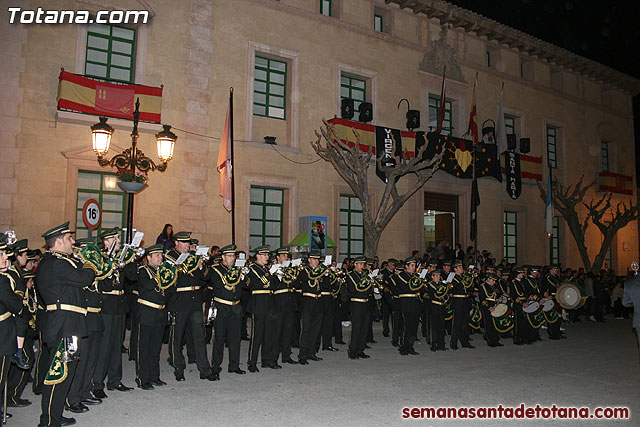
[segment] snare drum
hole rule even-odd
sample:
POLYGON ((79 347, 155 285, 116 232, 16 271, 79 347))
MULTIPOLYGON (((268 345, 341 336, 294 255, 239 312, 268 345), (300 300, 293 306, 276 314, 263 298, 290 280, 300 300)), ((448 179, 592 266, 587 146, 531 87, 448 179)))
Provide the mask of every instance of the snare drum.
POLYGON ((542 305, 542 310, 545 312, 547 312, 553 309, 555 305, 554 301, 551 299, 545 299, 541 301, 542 305))
POLYGON ((534 313, 539 310, 540 306, 540 303, 534 300, 530 300, 523 304, 523 312, 528 313, 534 313))
POLYGON ((491 312, 491 316, 497 318, 505 316, 509 310, 509 306, 507 304, 503 303, 498 303, 491 312))

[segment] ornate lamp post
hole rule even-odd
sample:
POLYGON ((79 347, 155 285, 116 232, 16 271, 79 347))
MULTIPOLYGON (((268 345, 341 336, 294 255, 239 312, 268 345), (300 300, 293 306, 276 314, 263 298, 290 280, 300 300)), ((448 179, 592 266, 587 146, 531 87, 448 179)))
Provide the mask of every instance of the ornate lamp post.
MULTIPOLYGON (((114 130, 107 122, 107 117, 100 117, 99 122, 92 126, 92 145, 98 161, 101 166, 115 166, 119 172, 130 171, 135 178, 136 171, 146 174, 150 171, 165 171, 168 163, 173 157, 173 151, 178 137, 171 131, 171 126, 163 124, 163 130, 155 135, 157 142, 158 157, 162 163, 157 164, 137 148, 138 135, 139 107, 139 97, 135 104, 133 127, 131 134, 132 146, 109 159, 104 158, 109 150, 111 140, 114 130)), ((126 224, 127 229, 125 242, 130 243, 132 239, 133 223, 133 209, 134 195, 146 188, 147 184, 135 181, 129 182, 118 182, 118 184, 128 195, 127 217, 126 224)))

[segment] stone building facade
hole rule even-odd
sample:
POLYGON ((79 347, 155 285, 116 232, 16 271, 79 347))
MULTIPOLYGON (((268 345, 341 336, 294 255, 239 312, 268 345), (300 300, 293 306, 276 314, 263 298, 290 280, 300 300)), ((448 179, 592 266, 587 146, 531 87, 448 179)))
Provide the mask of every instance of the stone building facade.
MULTIPOLYGON (((555 158, 554 177, 565 184, 596 179, 603 168, 618 175, 634 176, 634 153, 631 96, 640 90, 639 81, 473 13, 443 2, 424 0, 402 1, 354 0, 136 0, 64 0, 53 2, 33 0, 13 2, 24 10, 50 9, 89 10, 93 17, 99 10, 148 10, 149 23, 114 25, 134 30, 129 59, 130 83, 163 87, 162 122, 172 125, 179 139, 167 171, 150 173, 150 186, 135 198, 133 226, 145 232, 148 245, 168 222, 177 230, 190 230, 202 243, 224 245, 231 240, 230 214, 222 207, 216 165, 230 88, 234 88, 234 116, 237 243, 245 251, 259 242, 287 244, 299 233, 299 217, 309 215, 327 216, 327 234, 336 242, 339 255, 355 254, 362 242, 356 202, 349 198, 351 191, 327 162, 319 161, 310 144, 323 120, 340 115, 341 96, 347 96, 373 104, 373 124, 405 129, 404 107, 397 109, 402 97, 422 113, 422 130, 427 130, 440 97, 443 64, 448 64, 446 97, 448 114, 446 126, 456 137, 466 132, 474 81, 478 75, 477 105, 479 121, 497 120, 500 89, 504 82, 504 104, 510 133, 531 139, 531 157, 555 158), (264 144, 264 136, 275 136, 277 145, 264 144)), ((0 76, 3 96, 0 101, 0 230, 13 229, 35 247, 43 230, 67 220, 83 227, 78 211, 90 190, 104 199, 104 223, 124 223, 124 200, 113 187, 112 169, 99 167, 91 148, 90 127, 98 117, 56 109, 59 69, 86 75, 94 58, 92 35, 105 29, 83 24, 9 24, 8 11, 2 11, 0 52, 5 59, 0 76)), ((502 183, 484 177, 479 184, 480 197, 478 247, 491 251, 498 260, 510 254, 517 263, 545 263, 551 251, 545 232, 545 205, 533 180, 524 180, 521 198, 511 201, 502 183)), ((379 244, 379 257, 402 257, 433 242, 435 222, 447 224, 443 235, 453 242, 469 245, 470 182, 439 171, 394 217, 379 244)), ((610 262, 615 269, 623 272, 638 255, 637 221, 620 231, 611 248, 610 262)), ((567 227, 558 221, 555 257, 566 266, 582 265, 567 227)), ((116 129, 109 157, 130 145, 131 121, 108 119, 116 129)), ((140 148, 154 159, 157 124, 140 123, 140 148)), ((371 200, 378 201, 383 189, 371 167, 371 200)), ((588 231, 589 249, 594 252, 601 238, 595 228, 588 231)), ((631 195, 614 194, 614 201, 636 201, 634 177, 631 195)))

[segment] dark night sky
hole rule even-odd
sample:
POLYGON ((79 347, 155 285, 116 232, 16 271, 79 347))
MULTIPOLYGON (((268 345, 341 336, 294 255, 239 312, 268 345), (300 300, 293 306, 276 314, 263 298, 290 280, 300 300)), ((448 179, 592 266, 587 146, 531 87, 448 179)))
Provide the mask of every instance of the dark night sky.
MULTIPOLYGON (((640 78, 640 8, 635 1, 553 0, 446 0, 451 3, 480 14, 486 17, 522 31, 634 77, 640 78)), ((635 144, 636 148, 636 172, 640 176, 640 94, 634 97, 635 144)))

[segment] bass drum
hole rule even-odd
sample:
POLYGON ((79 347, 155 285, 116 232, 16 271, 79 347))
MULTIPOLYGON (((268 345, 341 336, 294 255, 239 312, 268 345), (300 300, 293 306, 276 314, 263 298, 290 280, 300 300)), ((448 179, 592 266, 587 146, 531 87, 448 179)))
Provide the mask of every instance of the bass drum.
POLYGON ((565 283, 559 287, 556 293, 556 298, 560 306, 568 310, 579 308, 584 303, 581 296, 580 289, 575 285, 571 283, 565 283))

